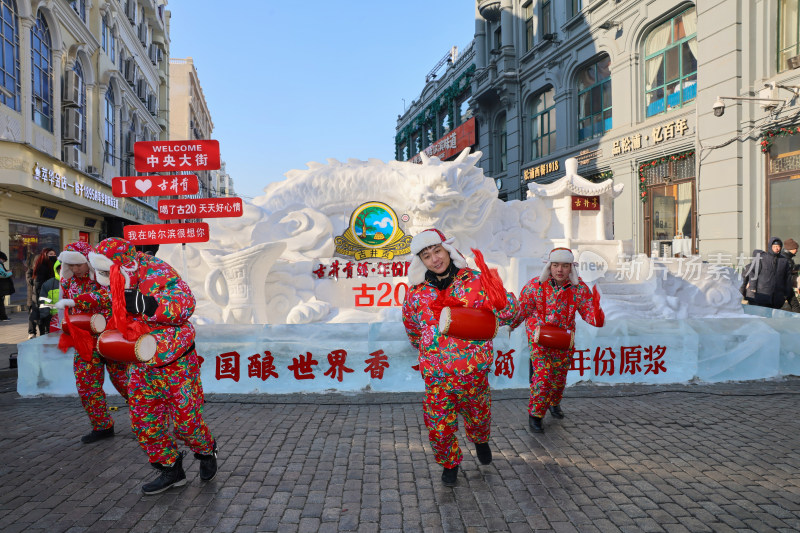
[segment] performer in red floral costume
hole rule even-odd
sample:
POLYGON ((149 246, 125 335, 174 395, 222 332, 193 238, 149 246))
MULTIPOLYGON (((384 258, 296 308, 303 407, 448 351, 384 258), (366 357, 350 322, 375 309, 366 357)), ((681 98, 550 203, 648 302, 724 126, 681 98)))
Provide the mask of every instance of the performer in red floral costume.
MULTIPOLYGON (((492 456, 489 443, 491 416, 490 410, 491 400, 488 377, 493 358, 493 344, 491 339, 474 340, 443 334, 440 330, 441 309, 462 307, 486 310, 496 332, 497 322, 501 325, 510 324, 517 310, 517 303, 513 294, 506 292, 495 272, 489 273, 479 261, 483 274, 468 268, 464 257, 452 246, 453 242, 436 229, 422 231, 411 242, 411 251, 414 255, 409 268, 409 288, 403 307, 403 322, 410 340, 419 353, 419 368, 425 382, 424 419, 437 463, 443 466, 442 481, 447 486, 455 486, 462 455, 455 434, 458 428, 458 413, 464 415, 467 438, 475 444, 477 457, 482 464, 491 464, 492 456), (486 283, 486 276, 494 274, 491 292, 486 283)), ((481 253, 476 251, 476 261, 481 253)))
MULTIPOLYGON (((114 421, 110 415, 103 386, 106 369, 113 385, 124 399, 128 400, 127 383, 127 372, 128 364, 104 359, 96 350, 96 336, 89 333, 83 333, 86 342, 82 344, 72 337, 82 332, 63 331, 59 345, 63 348, 76 347, 73 366, 79 397, 92 425, 92 432, 80 438, 83 443, 91 443, 114 436, 114 421)), ((101 313, 108 319, 111 313, 110 294, 107 288, 98 284, 88 258, 93 249, 87 242, 76 242, 67 245, 57 259, 61 262, 60 295, 56 307, 74 315, 78 313, 101 313)))
POLYGON ((573 352, 572 341, 575 329, 575 311, 590 325, 602 327, 605 319, 600 303, 600 296, 596 288, 592 292, 579 277, 572 252, 566 248, 556 248, 551 251, 541 276, 530 280, 523 289, 520 296, 519 314, 514 323, 515 328, 525 319, 532 361, 532 374, 529 407, 529 426, 534 432, 544 433, 542 421, 548 409, 555 418, 563 419, 564 415, 560 405, 573 352))
POLYGON ((99 243, 90 260, 97 273, 98 282, 111 287, 112 301, 112 320, 108 327, 117 329, 128 340, 134 340, 146 334, 156 338, 155 356, 145 362, 131 364, 128 387, 132 427, 152 466, 161 472, 159 477, 141 487, 144 494, 155 494, 187 483, 182 464, 183 453, 179 451, 174 437, 184 442, 200 461, 200 477, 204 482, 213 479, 217 471, 216 444, 203 418, 203 393, 200 378, 200 362, 194 346, 195 332, 189 319, 195 309, 195 300, 188 286, 170 265, 158 258, 138 252, 129 242, 119 238, 109 238, 99 243), (170 419, 174 427, 174 436, 170 430, 170 419))

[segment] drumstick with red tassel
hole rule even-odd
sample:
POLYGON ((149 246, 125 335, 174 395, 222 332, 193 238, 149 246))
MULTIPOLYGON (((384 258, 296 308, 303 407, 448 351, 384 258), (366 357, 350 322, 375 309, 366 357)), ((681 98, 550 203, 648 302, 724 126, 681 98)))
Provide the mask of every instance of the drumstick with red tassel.
POLYGON ((592 309, 596 327, 603 327, 605 319, 604 313, 600 305, 600 294, 597 288, 597 285, 594 285, 592 292, 592 309))
POLYGON ((86 362, 90 362, 94 352, 95 340, 91 333, 73 325, 71 321, 69 311, 65 315, 65 323, 59 341, 58 347, 62 352, 66 352, 70 347, 74 347, 82 359, 86 362))
POLYGON ((508 304, 505 289, 498 273, 497 269, 489 268, 485 262, 483 255, 478 249, 471 249, 475 257, 476 264, 481 272, 480 277, 481 283, 489 301, 494 309, 499 310, 505 308, 508 304))

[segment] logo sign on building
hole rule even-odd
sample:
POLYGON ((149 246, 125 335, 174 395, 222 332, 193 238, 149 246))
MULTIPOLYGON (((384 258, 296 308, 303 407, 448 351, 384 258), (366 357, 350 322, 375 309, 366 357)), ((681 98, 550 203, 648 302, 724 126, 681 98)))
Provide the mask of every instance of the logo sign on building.
POLYGON ((162 172, 218 170, 220 166, 220 155, 219 142, 215 140, 188 140, 186 141, 142 141, 134 143, 135 169, 139 172, 162 172))
POLYGON ((211 218, 234 217, 242 216, 243 204, 241 198, 201 198, 197 199, 167 199, 158 201, 158 217, 162 220, 169 220, 189 218, 211 218))
MULTIPOLYGON (((430 157, 435 156, 442 160, 445 160, 463 151, 465 148, 473 146, 476 142, 475 135, 475 118, 471 118, 423 150, 424 153, 430 157)), ((409 160, 413 163, 422 163, 421 156, 418 154, 409 160)))
POLYGON ((572 211, 600 211, 600 205, 599 196, 572 196, 571 201, 572 211))
POLYGON ((146 244, 160 244, 206 242, 209 240, 209 227, 206 222, 196 223, 141 225, 124 226, 123 231, 124 238, 135 245, 146 244))
POLYGON ((391 259, 396 256, 409 254, 412 236, 406 235, 400 227, 398 218, 393 209, 384 203, 374 201, 362 204, 352 212, 348 228, 341 236, 337 236, 334 240, 336 253, 346 257, 352 257, 359 261, 368 258, 382 258, 391 259))
POLYGON ((116 197, 144 197, 155 196, 188 195, 198 194, 199 188, 197 175, 171 175, 169 176, 147 176, 113 177, 112 182, 112 194, 116 197))

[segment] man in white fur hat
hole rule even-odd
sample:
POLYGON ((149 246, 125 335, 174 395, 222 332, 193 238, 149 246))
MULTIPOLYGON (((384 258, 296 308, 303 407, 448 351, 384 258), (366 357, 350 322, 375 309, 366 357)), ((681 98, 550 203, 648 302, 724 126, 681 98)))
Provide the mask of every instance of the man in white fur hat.
POLYGON ((560 405, 572 359, 572 339, 574 335, 576 310, 589 325, 603 327, 604 315, 599 305, 599 293, 591 291, 579 277, 573 253, 567 248, 555 248, 550 252, 541 276, 532 279, 524 287, 520 296, 519 314, 513 323, 515 328, 525 319, 532 361, 532 373, 529 406, 529 426, 535 432, 544 433, 542 421, 548 409, 554 418, 563 419, 564 415, 560 405), (555 342, 540 330, 543 326, 556 337, 562 342, 555 342))
POLYGON ((455 486, 462 454, 455 434, 458 428, 458 413, 464 415, 467 438, 475 444, 476 454, 481 464, 491 464, 492 456, 489 443, 491 417, 490 408, 491 401, 488 376, 493 358, 492 339, 471 340, 443 334, 439 330, 440 315, 443 307, 460 307, 483 308, 489 310, 488 317, 494 324, 495 316, 501 325, 510 324, 518 310, 515 295, 501 290, 496 298, 503 302, 491 303, 481 281, 480 273, 467 267, 466 259, 454 248, 452 239, 447 239, 439 230, 431 229, 420 233, 412 239, 411 250, 413 256, 409 269, 409 288, 403 307, 403 320, 410 341, 419 354, 419 368, 425 382, 424 419, 437 463, 444 467, 442 481, 447 486, 455 486))

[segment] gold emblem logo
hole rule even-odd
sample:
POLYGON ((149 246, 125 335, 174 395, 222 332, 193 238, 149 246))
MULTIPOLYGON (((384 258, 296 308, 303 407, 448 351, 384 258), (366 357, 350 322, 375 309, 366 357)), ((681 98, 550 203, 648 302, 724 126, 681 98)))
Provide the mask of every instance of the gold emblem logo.
POLYGON ((398 218, 393 209, 386 204, 379 202, 367 202, 355 209, 351 215, 349 226, 343 234, 334 239, 336 253, 345 256, 360 260, 371 258, 380 258, 391 259, 395 256, 409 254, 412 237, 405 234, 399 226, 398 218))

